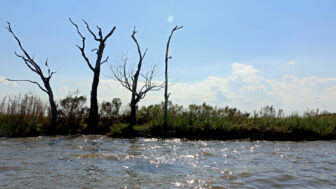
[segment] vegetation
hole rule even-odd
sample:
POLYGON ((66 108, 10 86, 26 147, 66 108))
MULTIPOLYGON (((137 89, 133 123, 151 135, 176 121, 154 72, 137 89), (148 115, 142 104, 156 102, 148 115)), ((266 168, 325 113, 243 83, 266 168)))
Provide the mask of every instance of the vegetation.
MULTIPOLYGON (((272 106, 267 106, 251 114, 242 112, 235 108, 225 107, 223 108, 213 107, 204 103, 201 105, 191 104, 188 108, 178 105, 173 105, 169 100, 168 107, 168 129, 163 129, 164 121, 164 103, 140 107, 137 112, 136 123, 132 135, 127 131, 128 129, 130 112, 129 107, 121 112, 121 103, 120 99, 116 98, 109 102, 102 102, 100 105, 99 124, 95 133, 105 134, 115 137, 134 137, 138 136, 147 137, 173 137, 195 139, 219 139, 223 140, 232 139, 248 139, 285 140, 303 140, 336 139, 336 114, 332 114, 325 112, 319 112, 319 110, 308 110, 303 115, 293 114, 285 117, 283 110, 277 110, 272 106)), ((0 136, 19 137, 55 134, 67 135, 68 134, 80 134, 84 133, 88 123, 89 109, 86 105, 87 97, 81 96, 77 91, 69 94, 58 102, 58 112, 57 129, 55 133, 50 133, 47 128, 50 123, 50 110, 45 102, 35 95, 29 94, 3 98, 0 103, 0 136)))
POLYGON ((38 97, 34 95, 26 95, 22 96, 20 95, 13 97, 5 97, 1 100, 0 105, 0 135, 4 136, 15 137, 34 136, 38 135, 42 133, 48 133, 45 129, 50 120, 48 112, 46 112, 47 108, 46 104, 38 97))

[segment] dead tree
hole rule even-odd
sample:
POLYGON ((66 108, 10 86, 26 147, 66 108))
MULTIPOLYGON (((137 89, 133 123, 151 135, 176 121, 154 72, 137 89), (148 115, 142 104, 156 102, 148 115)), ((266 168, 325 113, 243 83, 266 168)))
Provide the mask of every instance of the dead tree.
POLYGON ((183 26, 177 27, 179 26, 175 26, 172 30, 170 36, 169 36, 166 48, 165 63, 165 83, 164 100, 165 98, 164 107, 164 126, 165 130, 167 128, 167 124, 168 108, 168 101, 170 94, 170 92, 168 95, 168 60, 172 58, 173 57, 169 56, 169 47, 171 38, 174 32, 179 29, 183 28, 183 26))
POLYGON ((102 29, 101 28, 97 26, 98 31, 98 35, 95 34, 90 28, 88 24, 85 20, 83 20, 89 33, 93 36, 94 40, 98 42, 99 44, 98 48, 92 50, 92 52, 95 51, 97 56, 94 67, 91 63, 85 52, 85 41, 86 39, 79 30, 78 25, 76 24, 69 18, 70 23, 75 26, 77 32, 81 38, 82 40, 82 46, 77 45, 77 46, 81 53, 88 66, 93 73, 94 74, 92 84, 91 91, 90 104, 90 108, 88 120, 88 125, 86 129, 87 134, 88 133, 94 133, 99 131, 97 131, 98 121, 98 110, 97 89, 98 89, 100 73, 101 65, 107 62, 109 57, 108 55, 105 60, 104 58, 103 60, 103 54, 106 44, 105 44, 107 40, 114 32, 116 28, 116 26, 114 26, 110 32, 104 37, 102 33, 102 29))
POLYGON ((52 89, 50 85, 50 80, 55 72, 51 72, 49 67, 48 64, 48 58, 45 62, 45 65, 48 69, 48 75, 46 76, 44 75, 42 70, 39 65, 35 62, 34 57, 31 57, 28 53, 23 47, 20 40, 19 39, 14 33, 9 22, 7 22, 8 24, 7 30, 10 32, 17 42, 20 48, 23 53, 23 55, 21 55, 15 52, 15 55, 23 60, 26 65, 29 69, 37 74, 41 79, 43 83, 44 87, 39 84, 38 82, 30 80, 22 80, 6 79, 9 81, 21 81, 28 82, 32 83, 36 85, 44 92, 48 95, 49 99, 51 115, 52 118, 51 123, 51 127, 52 127, 50 132, 54 132, 56 127, 57 117, 57 110, 56 105, 55 103, 52 89))
POLYGON ((160 89, 164 86, 161 83, 152 82, 156 75, 156 67, 154 66, 150 71, 145 74, 141 74, 141 69, 144 58, 147 52, 147 48, 143 54, 141 51, 141 49, 135 36, 136 32, 135 27, 131 36, 133 40, 137 47, 139 58, 137 66, 137 69, 135 73, 132 69, 127 69, 127 58, 122 58, 122 64, 118 66, 114 69, 112 69, 113 78, 114 78, 120 82, 120 84, 131 92, 131 99, 130 106, 131 110, 130 119, 130 129, 133 130, 133 127, 136 123, 136 107, 139 101, 144 98, 149 91, 155 91, 160 89), (143 79, 142 85, 139 91, 138 88, 139 76, 141 75, 143 79))

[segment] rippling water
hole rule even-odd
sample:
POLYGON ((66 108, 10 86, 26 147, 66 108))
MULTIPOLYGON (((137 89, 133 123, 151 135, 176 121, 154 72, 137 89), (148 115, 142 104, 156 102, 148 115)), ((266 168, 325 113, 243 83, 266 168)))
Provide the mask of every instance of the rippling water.
POLYGON ((177 139, 164 140, 158 139, 114 139, 103 136, 75 136, 70 137, 46 137, 24 138, 0 138, 0 188, 134 188, 336 188, 336 141, 292 142, 242 141, 192 141, 177 139))

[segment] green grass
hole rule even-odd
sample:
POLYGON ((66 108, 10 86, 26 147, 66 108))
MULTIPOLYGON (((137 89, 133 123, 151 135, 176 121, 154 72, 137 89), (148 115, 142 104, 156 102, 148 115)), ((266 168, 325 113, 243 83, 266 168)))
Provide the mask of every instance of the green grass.
POLYGON ((310 115, 306 114, 302 116, 295 115, 285 116, 278 116, 274 113, 266 112, 252 116, 250 114, 242 113, 238 110, 227 107, 223 109, 213 108, 204 104, 195 108, 195 104, 192 111, 186 110, 177 115, 170 112, 167 129, 163 131, 163 121, 162 117, 153 117, 149 122, 135 126, 135 131, 137 136, 179 137, 198 139, 234 139, 247 138, 256 139, 279 140, 306 140, 329 139, 336 139, 336 114, 323 113, 310 115))
MULTIPOLYGON (((274 140, 306 140, 329 139, 336 139, 336 114, 322 112, 311 110, 300 116, 296 114, 285 116, 282 110, 277 110, 272 106, 267 106, 252 114, 248 113, 243 113, 235 108, 225 107, 223 108, 213 107, 206 104, 198 105, 193 104, 187 108, 177 105, 169 104, 168 121, 168 127, 163 129, 163 103, 140 108, 137 114, 137 124, 131 129, 128 124, 128 116, 129 112, 118 113, 120 108, 121 102, 118 101, 117 108, 104 102, 101 111, 101 117, 98 125, 99 133, 108 135, 114 137, 133 137, 137 136, 150 137, 175 137, 197 139, 240 139, 244 138, 274 140)), ((0 136, 19 137, 45 135, 50 134, 48 130, 50 122, 49 110, 47 104, 43 102, 40 98, 34 95, 29 94, 24 96, 6 97, 0 103, 0 136)), ((82 134, 87 124, 87 115, 88 109, 85 105, 86 98, 77 94, 71 94, 62 99, 58 105, 59 113, 58 118, 57 133, 51 133, 64 135, 73 134, 82 134)))

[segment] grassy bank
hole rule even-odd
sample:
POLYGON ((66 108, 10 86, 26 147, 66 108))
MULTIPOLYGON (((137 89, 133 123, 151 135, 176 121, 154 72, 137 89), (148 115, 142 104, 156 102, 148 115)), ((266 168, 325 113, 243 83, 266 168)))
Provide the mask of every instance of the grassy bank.
MULTIPOLYGON (((285 116, 282 110, 277 110, 271 106, 267 106, 252 114, 242 112, 234 108, 227 107, 223 108, 212 107, 206 104, 198 105, 191 105, 187 108, 177 105, 169 104, 168 128, 163 129, 163 104, 157 104, 139 108, 137 115, 137 124, 131 133, 128 127, 128 110, 121 111, 121 101, 118 99, 114 99, 110 102, 102 102, 100 108, 99 134, 107 134, 113 137, 171 137, 195 139, 215 139, 226 140, 230 139, 301 140, 313 140, 336 139, 336 114, 311 110, 300 116, 296 114, 285 116)), ((0 104, 0 136, 18 137, 57 134, 61 135, 76 134, 82 134, 87 124, 88 109, 85 105, 87 99, 77 93, 73 93, 58 101, 59 117, 56 134, 48 132, 50 117, 47 104, 38 97, 33 95, 26 95, 3 98, 0 104)))
MULTIPOLYGON (((172 137, 194 139, 218 139, 222 140, 235 139, 270 140, 315 140, 336 139, 336 114, 324 113, 320 113, 317 111, 308 111, 302 116, 295 114, 288 116, 284 116, 282 110, 277 111, 271 106, 265 107, 252 115, 248 113, 243 113, 234 108, 215 108, 205 104, 201 105, 190 105, 189 109, 185 110, 177 105, 170 107, 169 126, 166 130, 162 130, 163 120, 161 115, 157 115, 148 119, 149 121, 135 126, 135 136, 152 137, 172 137), (176 112, 176 108, 181 110, 176 112)), ((119 127, 115 127, 111 134, 113 136, 118 136, 127 137, 122 130, 127 128, 127 125, 119 127)), ((142 110, 150 112, 146 106, 142 110)))

